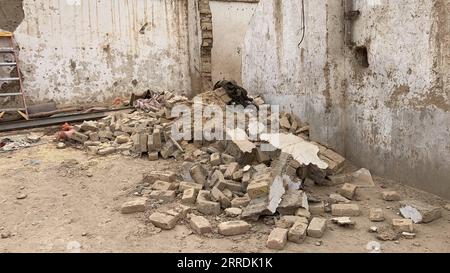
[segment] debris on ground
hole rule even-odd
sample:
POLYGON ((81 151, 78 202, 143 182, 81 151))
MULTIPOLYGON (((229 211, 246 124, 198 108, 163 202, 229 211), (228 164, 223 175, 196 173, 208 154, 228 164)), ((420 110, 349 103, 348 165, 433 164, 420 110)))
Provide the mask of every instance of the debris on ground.
MULTIPOLYGON (((160 231, 173 229, 179 224, 184 224, 200 237, 209 234, 225 236, 243 235, 255 229, 254 222, 261 221, 271 229, 266 232, 266 248, 281 251, 288 243, 301 244, 307 237, 321 239, 333 228, 327 226, 328 222, 344 227, 353 227, 357 223, 351 218, 367 215, 371 222, 384 222, 385 218, 382 208, 368 208, 359 202, 360 189, 375 187, 370 171, 365 169, 344 173, 346 159, 335 151, 309 139, 309 125, 289 113, 273 113, 280 122, 280 133, 262 133, 255 139, 248 137, 261 129, 259 124, 253 122, 265 104, 262 97, 250 98, 246 91, 232 82, 218 82, 214 91, 206 92, 191 100, 185 97, 166 92, 159 93, 149 91, 141 96, 134 95, 129 103, 135 108, 129 112, 117 112, 97 121, 85 121, 80 124, 64 124, 56 135, 56 149, 72 147, 83 149, 91 155, 104 156, 115 154, 139 158, 144 157, 151 161, 162 159, 174 159, 182 164, 179 169, 161 171, 151 170, 145 172, 137 190, 133 191, 128 200, 117 209, 125 216, 136 213, 146 213, 147 224, 160 231), (172 108, 183 105, 192 111, 199 97, 204 105, 215 105, 223 110, 228 105, 257 106, 255 111, 244 111, 245 127, 236 129, 224 128, 225 140, 212 141, 202 140, 177 140, 173 134, 173 128, 183 127, 172 114, 172 108), (313 191, 314 186, 339 188, 336 192, 326 196, 314 196, 313 191)), ((405 201, 400 210, 403 219, 393 219, 391 225, 380 227, 371 227, 368 231, 382 241, 415 238, 414 224, 430 222, 440 217, 435 207, 405 201)), ((89 176, 88 166, 67 160, 58 167, 61 175, 70 177, 78 170, 89 176)), ((401 198, 396 191, 385 191, 380 194, 380 201, 398 202, 401 198)), ((40 142, 41 136, 34 134, 24 137, 24 146, 40 142)), ((12 149, 21 142, 17 140, 2 139, 3 148, 12 149)), ((378 246, 370 246, 370 251, 381 251, 378 246)), ((204 124, 215 121, 215 117, 204 120, 204 124)), ((27 195, 18 195, 16 199, 24 199, 27 195)), ((268 125, 273 116, 269 112, 268 125)), ((194 125, 192 135, 196 134, 194 125)))

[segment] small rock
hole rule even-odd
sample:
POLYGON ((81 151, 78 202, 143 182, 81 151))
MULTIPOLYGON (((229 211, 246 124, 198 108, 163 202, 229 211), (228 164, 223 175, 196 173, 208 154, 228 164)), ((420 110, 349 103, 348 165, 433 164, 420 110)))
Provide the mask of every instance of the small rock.
POLYGON ((22 194, 18 194, 16 197, 16 199, 21 200, 27 198, 27 194, 21 193, 22 194))
POLYGON ((3 232, 5 233, 1 233, 1 239, 6 239, 11 237, 13 235, 9 232, 3 232))
POLYGON ((352 227, 355 226, 355 222, 349 217, 335 217, 337 218, 332 218, 331 221, 336 224, 340 226, 348 227, 352 227))
POLYGON ((315 243, 315 246, 321 246, 322 245, 322 241, 319 241, 315 243))
POLYGON ((378 231, 378 227, 377 226, 373 226, 369 228, 369 232, 372 233, 377 233, 378 231))

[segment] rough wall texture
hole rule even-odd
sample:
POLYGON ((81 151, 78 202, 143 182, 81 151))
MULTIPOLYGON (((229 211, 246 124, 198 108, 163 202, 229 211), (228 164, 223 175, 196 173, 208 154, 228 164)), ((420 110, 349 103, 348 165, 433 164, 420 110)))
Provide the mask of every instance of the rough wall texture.
POLYGON ((91 1, 83 0, 24 0, 23 5, 26 17, 14 33, 21 48, 20 59, 25 80, 24 84, 29 97, 35 101, 44 101, 52 99, 60 103, 87 103, 107 101, 119 95, 128 96, 130 91, 144 91, 148 89, 191 93, 193 87, 199 86, 190 80, 200 80, 195 75, 195 65, 190 65, 195 59, 195 47, 197 36, 203 32, 195 27, 195 23, 188 25, 189 21, 195 19, 197 11, 188 8, 197 1, 189 1, 171 0, 136 0, 132 1, 106 0, 91 1))
POLYGON ((261 0, 246 36, 243 75, 244 86, 251 91, 265 93, 267 99, 302 117, 313 125, 312 137, 335 148, 360 165, 368 167, 377 174, 386 176, 407 184, 450 198, 450 105, 449 74, 450 51, 449 18, 450 2, 445 0, 419 0, 411 1, 401 0, 393 4, 386 0, 354 0, 354 8, 361 11, 361 16, 354 22, 353 39, 357 46, 366 46, 369 68, 363 67, 357 61, 354 50, 344 46, 344 1, 305 1, 306 25, 306 40, 298 47, 302 31, 301 19, 301 0, 261 0))
POLYGON ((0 0, 0 29, 6 31, 14 32, 22 21, 24 17, 24 13, 22 5, 23 0, 0 0))
POLYGON ((232 0, 227 1, 223 0, 211 0, 210 2, 212 13, 214 32, 214 45, 212 51, 212 80, 214 83, 223 79, 234 79, 238 84, 242 84, 241 77, 242 72, 241 68, 242 54, 242 49, 246 32, 250 21, 255 10, 259 0, 248 0, 244 2, 232 0))

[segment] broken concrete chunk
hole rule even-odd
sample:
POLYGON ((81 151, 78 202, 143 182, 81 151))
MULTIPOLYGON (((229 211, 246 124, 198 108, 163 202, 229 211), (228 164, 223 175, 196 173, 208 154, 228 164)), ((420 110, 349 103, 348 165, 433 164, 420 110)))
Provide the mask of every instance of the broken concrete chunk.
POLYGON ((400 202, 401 205, 400 212, 403 217, 410 219, 412 219, 414 223, 428 223, 440 218, 442 215, 440 207, 430 205, 426 203, 420 201, 414 200, 408 200, 400 202))
POLYGON ((176 225, 179 219, 176 216, 168 214, 157 212, 156 212, 149 216, 149 221, 155 226, 162 229, 167 230, 173 229, 176 225))
POLYGON ((362 213, 361 212, 358 205, 356 204, 333 204, 331 207, 333 216, 347 216, 349 217, 354 216, 358 216, 362 213))
POLYGON ((209 221, 205 218, 201 216, 192 216, 190 220, 190 225, 193 230, 198 234, 202 234, 211 233, 212 231, 212 227, 209 221))
POLYGON ((294 135, 277 133, 278 134, 263 134, 260 136, 261 140, 266 141, 273 145, 275 147, 282 150, 282 152, 287 153, 292 155, 293 159, 306 166, 312 164, 322 169, 328 168, 328 164, 320 159, 318 155, 319 149, 316 145, 306 141, 299 137, 294 135))
POLYGON ((335 224, 340 225, 338 226, 349 227, 354 227, 356 223, 349 217, 336 217, 331 219, 331 221, 335 224))
POLYGON ((244 208, 241 217, 243 219, 254 221, 258 220, 260 216, 265 215, 269 215, 273 214, 268 210, 267 206, 267 202, 268 202, 267 198, 261 198, 257 199, 253 199, 249 204, 249 205, 244 208))
POLYGON ((243 234, 249 231, 251 227, 252 226, 248 223, 244 221, 231 221, 227 222, 223 222, 218 225, 218 230, 221 235, 228 236, 233 236, 243 234))
POLYGON ((272 183, 270 187, 269 196, 269 202, 268 209, 273 213, 277 212, 278 207, 282 200, 283 195, 285 194, 285 190, 283 182, 280 176, 277 176, 272 183))
POLYGON ((295 192, 287 192, 282 198, 282 200, 279 205, 277 211, 283 215, 294 215, 298 209, 298 208, 302 207, 304 208, 308 206, 308 203, 306 194, 302 191, 299 191, 295 192))
POLYGON ((352 172, 351 183, 352 184, 360 188, 367 188, 374 187, 375 185, 373 181, 372 176, 369 170, 363 168, 359 170, 353 173, 352 172))
POLYGON ((326 220, 327 219, 319 218, 313 218, 309 225, 307 229, 307 235, 310 237, 317 238, 321 238, 323 235, 327 227, 326 220))
POLYGON ((144 212, 146 209, 147 198, 138 198, 138 199, 126 202, 121 207, 121 213, 124 214, 129 214, 139 212, 144 212))
POLYGON ((288 235, 288 230, 286 229, 279 228, 275 228, 270 234, 266 243, 267 248, 277 250, 281 250, 286 246, 288 235))

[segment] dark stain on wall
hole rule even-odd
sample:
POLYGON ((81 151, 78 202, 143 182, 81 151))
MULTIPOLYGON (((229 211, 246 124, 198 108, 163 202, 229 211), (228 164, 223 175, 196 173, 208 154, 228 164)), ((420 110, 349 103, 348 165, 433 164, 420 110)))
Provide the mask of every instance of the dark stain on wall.
POLYGON ((22 4, 23 0, 1 0, 0 7, 0 29, 7 31, 14 32, 20 24, 24 18, 24 13, 22 4))

